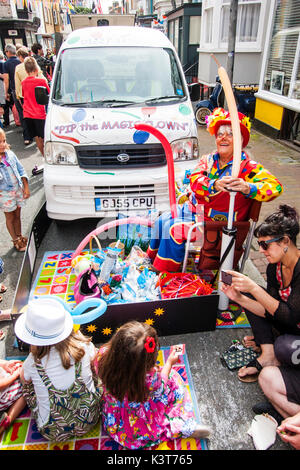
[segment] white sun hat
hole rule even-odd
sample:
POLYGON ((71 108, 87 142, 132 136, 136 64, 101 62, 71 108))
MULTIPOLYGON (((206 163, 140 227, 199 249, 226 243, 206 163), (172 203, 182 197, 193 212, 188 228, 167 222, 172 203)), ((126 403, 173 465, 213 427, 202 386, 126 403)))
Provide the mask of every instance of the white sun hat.
POLYGON ((72 331, 74 325, 73 320, 71 315, 55 297, 51 298, 46 298, 40 297, 29 302, 28 304, 27 311, 20 316, 17 320, 14 327, 16 336, 25 343, 31 345, 40 346, 53 345, 62 341, 68 337, 72 331))

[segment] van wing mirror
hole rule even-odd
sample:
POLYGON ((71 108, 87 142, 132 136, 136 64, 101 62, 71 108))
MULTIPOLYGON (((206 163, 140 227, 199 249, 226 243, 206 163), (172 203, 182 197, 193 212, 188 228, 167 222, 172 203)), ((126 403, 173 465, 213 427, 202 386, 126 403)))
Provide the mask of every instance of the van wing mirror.
POLYGON ((192 83, 188 85, 188 88, 190 96, 191 101, 199 101, 200 97, 200 83, 192 83))
POLYGON ((47 105, 49 101, 49 97, 48 92, 46 87, 42 86, 38 86, 36 87, 35 88, 35 97, 38 104, 43 105, 47 105))

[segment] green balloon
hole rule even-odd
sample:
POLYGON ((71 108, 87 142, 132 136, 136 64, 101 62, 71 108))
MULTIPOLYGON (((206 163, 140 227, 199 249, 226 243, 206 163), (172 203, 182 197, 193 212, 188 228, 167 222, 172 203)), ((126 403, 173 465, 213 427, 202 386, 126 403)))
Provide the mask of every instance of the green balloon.
POLYGON ((189 107, 184 104, 181 104, 179 107, 179 112, 183 114, 183 115, 187 115, 191 113, 191 111, 189 107))

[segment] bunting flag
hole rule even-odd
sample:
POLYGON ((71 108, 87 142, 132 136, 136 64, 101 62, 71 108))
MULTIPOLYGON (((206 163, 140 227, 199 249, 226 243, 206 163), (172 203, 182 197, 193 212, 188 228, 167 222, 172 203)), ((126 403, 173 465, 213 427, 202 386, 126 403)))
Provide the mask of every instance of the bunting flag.
POLYGON ((103 14, 102 6, 101 5, 101 1, 99 0, 97 2, 96 11, 97 9, 97 14, 103 14))
POLYGON ((75 9, 72 3, 71 2, 66 0, 65 3, 65 7, 67 8, 67 12, 68 14, 72 14, 76 13, 75 9))

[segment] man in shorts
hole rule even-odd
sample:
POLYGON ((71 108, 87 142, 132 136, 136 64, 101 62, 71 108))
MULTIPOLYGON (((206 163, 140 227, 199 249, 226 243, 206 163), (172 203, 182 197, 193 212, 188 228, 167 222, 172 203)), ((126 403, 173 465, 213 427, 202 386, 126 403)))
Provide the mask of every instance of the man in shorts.
POLYGON ((46 79, 44 78, 37 77, 39 70, 36 60, 32 57, 28 56, 24 61, 24 64, 27 76, 22 82, 22 95, 24 100, 23 107, 23 114, 31 139, 35 138, 36 143, 38 148, 44 157, 44 130, 46 115, 45 106, 37 103, 35 96, 35 88, 38 86, 45 86, 49 94, 51 92, 46 79))

